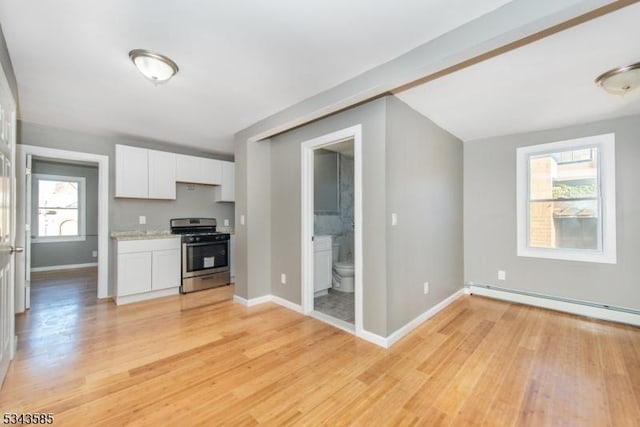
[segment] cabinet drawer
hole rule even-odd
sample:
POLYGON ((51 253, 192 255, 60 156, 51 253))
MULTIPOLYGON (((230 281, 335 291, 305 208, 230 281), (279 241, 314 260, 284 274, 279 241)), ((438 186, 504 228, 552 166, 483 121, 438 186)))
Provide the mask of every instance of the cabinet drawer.
POLYGON ((141 252, 148 252, 162 250, 180 249, 180 237, 168 237, 170 238, 157 239, 135 240, 131 240, 119 241, 117 245, 117 254, 141 252))

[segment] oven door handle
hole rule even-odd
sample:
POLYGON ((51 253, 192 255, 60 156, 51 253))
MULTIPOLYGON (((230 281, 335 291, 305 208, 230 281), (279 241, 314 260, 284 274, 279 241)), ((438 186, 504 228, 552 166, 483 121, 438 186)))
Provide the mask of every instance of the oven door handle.
POLYGON ((211 245, 221 243, 227 243, 230 241, 226 240, 221 240, 219 241, 210 242, 194 243, 183 243, 183 246, 188 247, 202 246, 207 245, 211 245))

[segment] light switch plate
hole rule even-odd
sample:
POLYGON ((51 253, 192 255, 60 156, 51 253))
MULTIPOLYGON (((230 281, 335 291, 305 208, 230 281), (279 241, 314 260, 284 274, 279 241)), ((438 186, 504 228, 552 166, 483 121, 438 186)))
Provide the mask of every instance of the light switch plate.
POLYGON ((227 227, 229 226, 229 219, 224 219, 224 226, 227 227))
POLYGON ((139 216, 139 224, 146 224, 146 216, 139 216))
POLYGON ((397 215, 396 213, 392 213, 391 216, 391 225, 393 226, 397 225, 398 219, 397 220, 397 215))
POLYGON ((245 225, 245 217, 244 215, 240 215, 240 221, 241 225, 245 225))

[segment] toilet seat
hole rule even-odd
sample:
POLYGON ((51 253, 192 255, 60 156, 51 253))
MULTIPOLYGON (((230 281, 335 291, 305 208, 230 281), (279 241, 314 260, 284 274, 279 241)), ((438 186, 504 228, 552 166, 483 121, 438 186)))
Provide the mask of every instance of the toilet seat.
POLYGON ((345 272, 346 273, 350 272, 354 272, 354 265, 352 262, 346 261, 341 261, 343 262, 338 262, 334 263, 334 268, 337 270, 341 270, 345 272))

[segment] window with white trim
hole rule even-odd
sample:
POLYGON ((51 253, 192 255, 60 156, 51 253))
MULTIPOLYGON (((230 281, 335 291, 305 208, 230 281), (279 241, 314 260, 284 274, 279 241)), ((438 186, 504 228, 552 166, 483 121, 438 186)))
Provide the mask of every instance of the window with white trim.
POLYGON ((518 256, 607 263, 616 263, 615 159, 615 134, 608 134, 517 148, 517 222, 518 256))
POLYGON ((42 174, 33 174, 33 199, 35 203, 33 215, 32 232, 34 242, 57 242, 85 240, 86 209, 85 204, 85 178, 42 174))

